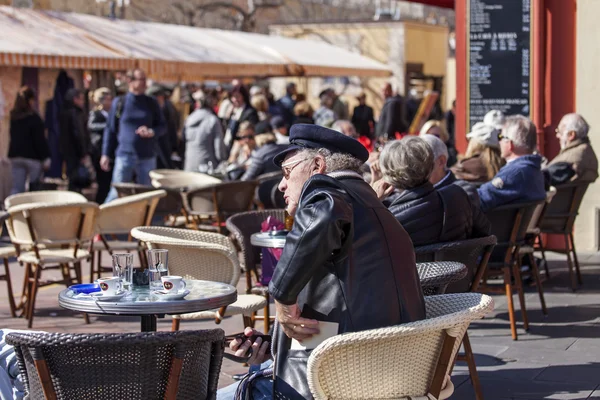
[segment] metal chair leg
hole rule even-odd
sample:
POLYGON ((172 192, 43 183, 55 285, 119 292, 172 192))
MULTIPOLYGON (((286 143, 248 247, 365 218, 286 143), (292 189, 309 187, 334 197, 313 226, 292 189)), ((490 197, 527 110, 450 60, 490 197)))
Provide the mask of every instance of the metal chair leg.
POLYGON ((507 301, 511 332, 512 338, 514 340, 518 340, 516 325, 514 311, 513 297, 512 293, 511 274, 509 267, 504 267, 503 270, 504 276, 504 280, 505 292, 507 297, 507 301))
POLYGON ((544 246, 543 245, 542 238, 541 234, 536 238, 538 239, 539 247, 540 250, 542 255, 542 258, 544 262, 544 267, 546 275, 547 280, 548 278, 549 280, 550 276, 547 259, 546 259, 544 246))
POLYGON ((463 345, 465 352, 465 357, 469 370, 469 372, 474 391, 475 391, 476 400, 483 400, 483 395, 477 371, 474 357, 470 343, 468 332, 465 332, 463 339, 463 345))
POLYGON ((529 331, 529 325, 524 294, 524 291, 521 277, 521 273, 519 265, 521 263, 513 262, 512 266, 516 290, 517 290, 522 316, 523 324, 525 331, 529 331))
POLYGON ((180 327, 180 319, 172 319, 172 331, 179 331, 180 327))
POLYGON ((574 237, 572 231, 569 235, 571 244, 570 248, 573 254, 573 257, 575 265, 578 282, 581 286, 582 282, 583 284, 580 270, 580 266, 578 260, 575 248, 574 237))
POLYGON ((539 269, 534 257, 532 253, 528 254, 531 266, 531 272, 533 273, 537 288, 539 296, 542 309, 544 315, 548 315, 545 301, 543 289, 541 281, 539 274, 539 269))
POLYGON ((572 291, 576 291, 577 287, 577 283, 572 260, 571 260, 569 239, 569 235, 565 234, 564 236, 565 240, 567 261, 568 265, 572 291))
POLYGON ((36 265, 35 270, 33 274, 33 280, 29 294, 27 320, 28 318, 28 328, 31 329, 34 315, 35 307, 35 303, 38 289, 39 281, 41 274, 41 269, 42 269, 40 265, 36 265))
POLYGON ((3 260, 5 269, 5 277, 7 284, 7 288, 9 304, 11 317, 15 318, 16 316, 16 308, 13 291, 12 286, 11 278, 10 274, 8 258, 4 258, 3 260))

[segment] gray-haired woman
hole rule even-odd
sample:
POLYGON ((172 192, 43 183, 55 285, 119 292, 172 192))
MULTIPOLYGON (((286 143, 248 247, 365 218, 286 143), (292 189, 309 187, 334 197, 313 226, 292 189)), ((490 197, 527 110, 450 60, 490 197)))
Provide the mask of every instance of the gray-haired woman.
POLYGON ((383 178, 373 183, 373 187, 384 203, 409 234, 415 247, 433 243, 466 239, 472 235, 473 218, 468 196, 464 190, 455 185, 450 185, 437 191, 429 181, 434 165, 434 156, 430 147, 422 138, 410 136, 400 140, 389 142, 382 151, 379 160, 379 165, 383 178))

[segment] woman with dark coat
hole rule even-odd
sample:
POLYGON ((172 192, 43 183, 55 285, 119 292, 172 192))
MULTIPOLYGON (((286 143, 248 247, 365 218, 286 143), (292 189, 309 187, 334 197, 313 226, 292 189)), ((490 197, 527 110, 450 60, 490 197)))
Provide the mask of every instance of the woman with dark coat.
POLYGON ((463 189, 456 185, 451 185, 438 190, 428 181, 434 166, 434 157, 430 146, 420 137, 409 136, 402 139, 389 142, 380 154, 379 165, 384 178, 374 182, 373 186, 379 197, 384 199, 384 203, 409 234, 414 246, 467 239, 472 236, 473 222, 473 214, 468 195, 463 189))
POLYGON ((11 194, 21 193, 26 190, 26 183, 32 184, 38 182, 41 177, 42 169, 48 169, 50 165, 50 152, 47 140, 45 136, 45 128, 43 120, 34 109, 36 98, 35 92, 27 86, 23 86, 18 92, 14 106, 10 113, 10 142, 8 156, 11 161, 13 182, 11 194))
POLYGON ((87 129, 87 115, 84 110, 85 102, 85 97, 81 90, 72 88, 68 90, 65 96, 65 101, 59 117, 60 129, 59 144, 61 155, 66 164, 70 190, 79 190, 90 185, 91 176, 83 176, 79 174, 80 167, 89 164, 89 155, 91 147, 89 133, 87 129))
POLYGON ((96 178, 98 187, 95 200, 99 204, 103 204, 109 191, 112 177, 112 171, 104 171, 100 166, 100 160, 102 153, 102 149, 104 130, 108 120, 108 112, 111 106, 113 98, 111 91, 107 88, 103 87, 94 91, 93 100, 97 107, 89 113, 88 122, 87 126, 90 134, 92 163, 96 172, 96 178))

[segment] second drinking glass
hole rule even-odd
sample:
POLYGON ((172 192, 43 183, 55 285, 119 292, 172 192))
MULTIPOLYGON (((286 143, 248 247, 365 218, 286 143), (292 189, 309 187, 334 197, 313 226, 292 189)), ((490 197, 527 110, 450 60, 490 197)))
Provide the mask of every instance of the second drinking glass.
POLYGON ((133 254, 129 253, 125 253, 121 254, 113 254, 112 258, 113 260, 113 276, 121 278, 124 290, 128 291, 132 291, 133 273, 133 254))
POLYGON ((159 291, 163 289, 161 278, 165 276, 169 275, 168 268, 168 250, 164 249, 153 249, 148 251, 149 277, 149 287, 151 291, 159 291))

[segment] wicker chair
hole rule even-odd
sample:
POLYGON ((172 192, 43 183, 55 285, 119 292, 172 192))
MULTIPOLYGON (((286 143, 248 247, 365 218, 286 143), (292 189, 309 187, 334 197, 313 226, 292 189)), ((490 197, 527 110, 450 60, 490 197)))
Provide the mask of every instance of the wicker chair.
POLYGON ((275 171, 275 172, 264 174, 257 178, 258 184, 256 195, 256 202, 260 210, 261 209, 285 208, 285 202, 283 197, 283 193, 278 190, 278 186, 283 176, 280 171, 275 171))
POLYGON ((42 191, 28 192, 12 195, 5 199, 4 204, 6 209, 23 204, 34 203, 53 203, 86 202, 88 201, 82 194, 75 192, 54 190, 52 191, 42 191))
POLYGON ((81 261, 90 258, 90 252, 84 249, 93 238, 98 210, 98 205, 94 203, 85 203, 32 203, 11 207, 8 211, 10 216, 7 222, 11 239, 17 251, 18 260, 25 265, 25 279, 24 290, 21 305, 28 320, 28 328, 32 326, 36 296, 39 288, 51 284, 60 283, 70 286, 73 282, 70 275, 69 264, 73 265, 77 282, 82 283, 81 261), (40 282, 41 272, 50 269, 61 269, 63 280, 40 282), (23 298, 27 299, 24 307, 23 298), (27 251, 21 250, 22 245, 27 251))
POLYGON ((227 219, 226 224, 227 229, 231 234, 234 239, 234 242, 242 253, 243 265, 246 278, 246 292, 263 296, 267 299, 263 317, 255 317, 264 320, 264 331, 268 333, 270 326, 270 318, 265 318, 270 315, 269 305, 270 301, 268 287, 254 285, 252 279, 252 274, 254 274, 256 281, 260 282, 260 277, 257 266, 261 265, 261 249, 252 245, 250 241, 251 235, 260 231, 262 222, 271 216, 285 223, 285 210, 281 209, 271 210, 252 211, 235 214, 227 219))
MULTIPOLYGON (((529 327, 522 281, 522 274, 519 267, 519 248, 525 244, 525 237, 532 217, 537 207, 546 201, 542 200, 537 202, 509 204, 491 210, 486 214, 491 222, 492 230, 498 241, 493 251, 484 275, 483 283, 479 286, 479 290, 506 294, 507 299, 512 339, 518 340, 513 300, 513 290, 517 291, 521 309, 524 330, 528 331, 529 327), (488 279, 502 277, 503 283, 499 288, 488 285, 488 279)), ((541 287, 537 265, 533 264, 531 269, 537 284, 541 287)))
MULTIPOLYGON (((486 237, 421 246, 415 248, 416 260, 421 261, 425 260, 432 261, 454 261, 462 263, 467 266, 467 274, 463 279, 449 284, 445 292, 453 293, 476 292, 480 282, 485 273, 488 260, 497 241, 495 235, 486 237)), ((467 362, 469 369, 470 376, 477 400, 483 400, 483 395, 469 338, 467 331, 463 338, 464 354, 459 354, 457 358, 458 360, 467 362)))
POLYGON ((180 190, 190 188, 197 188, 215 185, 223 182, 222 180, 206 174, 182 171, 171 173, 152 179, 152 186, 163 189, 165 188, 176 189, 180 190))
POLYGON ((215 231, 224 234, 226 233, 225 222, 227 218, 238 213, 245 212, 251 209, 254 201, 254 196, 257 185, 257 181, 237 181, 214 185, 202 188, 193 189, 186 192, 181 193, 184 208, 187 218, 192 222, 191 227, 195 229, 211 231, 215 231))
POLYGON ((97 219, 97 226, 96 233, 100 235, 101 241, 93 242, 93 252, 90 267, 90 281, 94 281, 94 274, 99 279, 102 272, 112 271, 112 267, 102 267, 101 256, 103 251, 108 251, 111 256, 115 251, 122 252, 137 251, 143 267, 145 264, 143 251, 138 241, 126 240, 117 240, 115 235, 122 234, 130 234, 131 229, 138 226, 150 226, 158 202, 168 194, 163 190, 155 190, 155 191, 138 194, 117 199, 106 204, 101 205, 97 219), (94 261, 94 255, 97 255, 97 265, 94 261), (112 236, 113 240, 109 240, 108 236, 112 236))
MULTIPOLYGON (((163 217, 166 225, 171 226, 185 226, 186 220, 183 214, 182 202, 180 194, 180 190, 165 188, 167 194, 166 197, 160 199, 155 211, 155 215, 159 215, 163 217)), ((137 194, 152 192, 157 190, 154 186, 150 186, 131 183, 113 183, 112 185, 116 190, 119 198, 125 197, 137 194)))
POLYGON ((14 346, 16 355, 29 399, 83 399, 96 400, 132 399, 146 400, 215 399, 224 348, 224 335, 221 329, 200 331, 136 333, 116 334, 69 334, 37 332, 15 332, 7 335, 6 342, 14 346))
POLYGON ((315 399, 445 399, 451 395, 454 389, 449 375, 463 336, 471 322, 481 318, 493 310, 493 300, 488 296, 474 293, 426 296, 427 319, 393 327, 343 334, 329 338, 312 351, 308 361, 308 384, 315 399))
MULTIPOLYGON (((3 261, 4 269, 5 270, 4 274, 0 274, 0 280, 6 281, 7 289, 7 297, 8 297, 10 313, 13 318, 16 317, 16 306, 13 293, 11 277, 10 275, 9 258, 16 257, 16 249, 11 245, 4 246, 0 246, 0 257, 3 261)), ((8 218, 9 214, 5 212, 0 211, 0 233, 2 232, 2 228, 4 224, 4 221, 8 218)))
POLYGON ((441 261, 437 262, 433 262, 417 263, 417 269, 422 289, 425 296, 444 294, 448 285, 461 280, 467 275, 467 268, 464 264, 457 262, 452 262, 441 261))
MULTIPOLYGON (((168 269, 170 274, 182 276, 187 279, 194 279, 221 282, 237 286, 240 275, 240 268, 236 250, 228 237, 214 233, 164 227, 137 227, 130 232, 133 237, 145 243, 151 249, 169 249, 168 269)), ((224 316, 243 315, 244 326, 254 326, 254 320, 257 311, 265 307, 266 301, 264 297, 251 294, 237 296, 237 301, 221 309, 173 316, 173 330, 179 330, 180 319, 201 319, 214 318, 216 323, 220 323, 224 316)))
POLYGON ((590 182, 574 182, 556 186, 556 194, 546 209, 543 218, 540 219, 540 234, 538 238, 543 258, 546 262, 545 251, 549 250, 566 254, 572 289, 574 292, 577 287, 577 283, 582 284, 582 280, 580 271, 580 267, 576 253, 573 235, 573 227, 581 204, 590 182), (565 242, 565 249, 547 249, 543 243, 541 234, 552 234, 563 235, 565 242))

